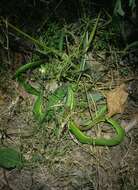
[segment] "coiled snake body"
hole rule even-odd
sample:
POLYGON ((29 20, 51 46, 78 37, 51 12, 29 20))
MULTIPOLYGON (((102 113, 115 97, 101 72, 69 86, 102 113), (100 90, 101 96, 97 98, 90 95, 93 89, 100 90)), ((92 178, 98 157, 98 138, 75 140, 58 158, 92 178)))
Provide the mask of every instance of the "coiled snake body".
MULTIPOLYGON (((42 110, 42 103, 43 95, 40 90, 38 90, 32 86, 26 81, 22 75, 28 70, 32 70, 38 67, 43 63, 39 61, 34 62, 28 63, 20 67, 16 72, 14 77, 15 77, 20 84, 26 91, 27 92, 36 97, 33 109, 33 112, 35 117, 40 123, 44 123, 45 118, 49 119, 52 114, 52 106, 58 103, 59 99, 64 98, 66 93, 66 89, 64 89, 64 87, 57 90, 56 89, 56 94, 53 94, 50 98, 46 106, 47 106, 46 110, 44 113, 42 110)), ((110 139, 100 137, 98 138, 94 138, 86 135, 81 129, 77 127, 76 123, 72 120, 68 121, 68 127, 69 131, 73 134, 80 143, 92 145, 105 146, 114 146, 122 142, 124 138, 125 134, 125 130, 120 126, 119 122, 111 118, 108 118, 106 115, 107 109, 105 105, 98 113, 93 119, 91 123, 91 127, 92 126, 100 122, 104 122, 109 123, 114 130, 115 130, 116 134, 115 136, 110 138, 110 139)))

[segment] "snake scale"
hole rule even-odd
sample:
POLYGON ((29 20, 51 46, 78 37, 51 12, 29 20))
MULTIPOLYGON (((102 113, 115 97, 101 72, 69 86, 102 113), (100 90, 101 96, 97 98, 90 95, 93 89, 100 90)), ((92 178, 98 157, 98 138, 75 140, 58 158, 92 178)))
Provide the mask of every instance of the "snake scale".
MULTIPOLYGON (((120 144, 123 140, 125 136, 125 130, 121 127, 119 122, 113 119, 106 116, 107 110, 106 106, 102 107, 104 108, 100 108, 103 110, 99 110, 96 116, 94 116, 92 121, 89 127, 80 128, 77 125, 73 120, 68 121, 68 127, 69 131, 73 134, 80 143, 92 145, 105 146, 114 146, 120 144), (104 122, 110 124, 110 126, 114 129, 116 133, 114 137, 107 138, 101 137, 93 137, 86 135, 83 131, 83 130, 87 130, 93 126, 94 125, 100 123, 100 122, 104 122)), ((59 100, 63 99, 66 95, 66 88, 62 87, 56 90, 53 94, 48 100, 46 106, 46 110, 42 112, 43 94, 40 90, 39 90, 35 88, 28 82, 27 82, 23 76, 23 74, 27 72, 28 70, 32 70, 39 67, 39 66, 44 63, 40 61, 36 61, 34 62, 28 63, 20 67, 16 72, 14 76, 19 83, 25 90, 25 91, 34 96, 35 96, 35 100, 33 108, 33 112, 36 119, 41 123, 43 123, 46 119, 48 120, 52 115, 53 114, 52 107, 53 106, 59 102, 59 100)))

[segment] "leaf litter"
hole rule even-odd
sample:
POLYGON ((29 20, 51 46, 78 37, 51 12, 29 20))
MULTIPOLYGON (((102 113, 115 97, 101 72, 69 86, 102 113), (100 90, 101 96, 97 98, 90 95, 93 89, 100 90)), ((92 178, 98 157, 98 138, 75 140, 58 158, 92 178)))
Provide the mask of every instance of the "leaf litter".
POLYGON ((128 94, 126 90, 126 86, 124 83, 122 84, 119 86, 118 86, 114 89, 108 92, 107 97, 106 95, 107 100, 108 114, 106 114, 110 117, 111 117, 116 114, 120 113, 124 113, 123 112, 125 108, 125 106, 128 96, 128 94))
MULTIPOLYGON (((59 190, 92 189, 96 190, 97 189, 102 190, 113 189, 119 190, 120 188, 129 189, 133 189, 137 187, 136 178, 136 164, 137 152, 136 154, 137 146, 137 129, 128 135, 123 143, 119 146, 110 149, 106 147, 99 147, 83 145, 74 143, 67 133, 62 138, 58 138, 54 135, 53 128, 46 123, 44 127, 40 128, 36 128, 37 125, 32 118, 32 111, 29 100, 28 98, 22 102, 18 113, 18 110, 13 113, 11 118, 6 122, 7 131, 8 133, 8 128, 14 128, 15 126, 20 129, 21 126, 30 128, 34 130, 34 135, 27 137, 20 133, 17 134, 8 138, 6 135, 1 138, 3 143, 13 147, 15 143, 19 147, 20 147, 24 156, 29 158, 30 165, 22 170, 15 169, 10 172, 6 170, 6 179, 10 187, 15 190, 44 189, 59 190), (24 184, 31 184, 31 186, 24 186, 24 184), (20 180, 16 181, 19 175, 20 180), (10 179, 11 175, 15 178, 10 179), (28 104, 24 103, 28 100, 28 104)), ((109 92, 107 96, 108 113, 109 117, 115 115, 124 111, 126 102, 128 97, 124 84, 122 84, 109 92)), ((0 190, 6 187, 5 182, 3 183, 4 175, 0 180, 0 190)), ((84 82, 91 88, 93 87, 88 79, 84 82)), ((97 99, 101 99, 100 95, 92 98, 97 104, 97 99)), ((100 135, 100 130, 98 126, 96 133, 100 135)), ((101 82, 101 86, 107 85, 101 82)), ((12 85, 11 94, 14 87, 12 85)), ((3 123, 3 129, 5 127, 5 123, 3 123)), ((9 80, 6 77, 4 81, 9 80)), ((12 84, 11 80, 9 84, 12 84)), ((8 84, 6 88, 9 88, 8 84)), ((0 174, 2 174, 1 169, 0 174)), ((91 96, 88 98, 91 99, 91 96)))

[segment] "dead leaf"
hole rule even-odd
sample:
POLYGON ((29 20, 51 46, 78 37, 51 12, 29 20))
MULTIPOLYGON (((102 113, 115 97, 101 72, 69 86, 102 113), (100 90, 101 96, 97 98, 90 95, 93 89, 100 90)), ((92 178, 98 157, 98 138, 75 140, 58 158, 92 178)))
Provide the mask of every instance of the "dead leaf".
POLYGON ((126 89, 126 85, 124 83, 122 84, 121 85, 116 87, 116 88, 110 91, 107 95, 107 100, 108 114, 106 114, 110 117, 118 113, 122 113, 124 110, 125 105, 128 95, 128 94, 125 89, 126 89))

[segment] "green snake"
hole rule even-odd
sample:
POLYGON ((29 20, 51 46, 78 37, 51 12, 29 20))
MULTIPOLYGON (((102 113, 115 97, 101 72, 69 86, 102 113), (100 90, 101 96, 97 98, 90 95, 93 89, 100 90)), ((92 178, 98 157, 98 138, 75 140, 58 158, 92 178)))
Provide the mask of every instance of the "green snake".
MULTIPOLYGON (((114 146, 121 143, 123 140, 125 136, 125 130, 120 126, 119 122, 113 119, 106 116, 107 111, 107 107, 103 106, 97 113, 93 118, 93 119, 90 123, 83 127, 78 127, 74 120, 70 119, 68 122, 68 127, 69 131, 73 134, 80 143, 92 145, 105 146, 114 146), (115 136, 108 139, 103 137, 95 138, 89 136, 82 132, 101 122, 105 122, 109 124, 114 129, 116 134, 115 136)), ((35 96, 35 100, 33 108, 33 112, 36 119, 42 124, 45 120, 49 121, 50 119, 54 114, 53 108, 56 104, 58 105, 59 101, 63 100, 65 97, 67 93, 67 86, 62 86, 57 89, 51 96, 49 96, 47 101, 45 110, 43 111, 42 107, 43 103, 43 95, 42 91, 35 88, 28 82, 25 79, 23 75, 25 73, 29 70, 32 70, 40 66, 40 65, 44 63, 40 61, 36 61, 34 62, 28 63, 20 67, 16 72, 14 76, 22 87, 26 90, 25 91, 34 96, 35 96)), ((64 109, 64 106, 58 106, 60 107, 57 106, 58 109, 64 109)))

